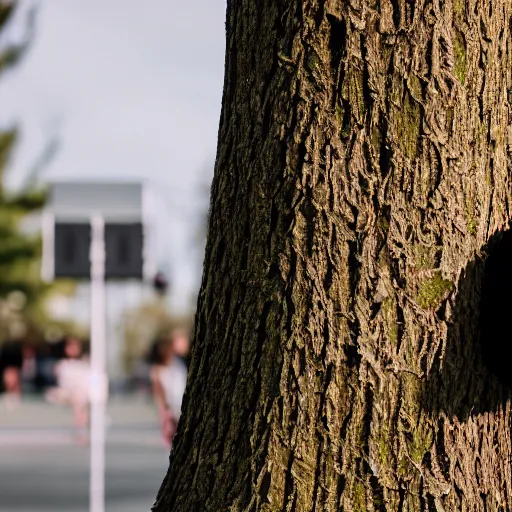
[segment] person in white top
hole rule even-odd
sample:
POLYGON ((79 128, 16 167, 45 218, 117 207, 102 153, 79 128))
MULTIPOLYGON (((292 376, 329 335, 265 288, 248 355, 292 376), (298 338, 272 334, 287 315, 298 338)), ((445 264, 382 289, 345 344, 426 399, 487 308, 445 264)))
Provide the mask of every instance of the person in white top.
POLYGON ((46 396, 49 402, 55 403, 69 405, 73 408, 74 423, 80 440, 87 441, 87 430, 89 419, 89 389, 90 367, 89 362, 83 354, 82 343, 77 339, 71 338, 66 341, 64 350, 65 356, 62 360, 57 363, 54 370, 57 380, 57 386, 48 390, 46 396))
POLYGON ((181 407, 187 379, 187 369, 183 359, 184 333, 176 332, 170 337, 165 337, 158 341, 153 352, 153 358, 150 373, 154 399, 158 409, 160 420, 163 440, 167 449, 171 447, 181 413, 181 407))

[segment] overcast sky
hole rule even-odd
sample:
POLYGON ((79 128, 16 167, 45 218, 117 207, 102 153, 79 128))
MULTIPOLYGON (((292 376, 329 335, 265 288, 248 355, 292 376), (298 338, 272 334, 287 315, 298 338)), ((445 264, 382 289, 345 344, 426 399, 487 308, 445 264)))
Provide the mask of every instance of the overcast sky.
POLYGON ((213 171, 223 81, 225 0, 41 0, 36 24, 37 30, 33 46, 21 65, 0 80, 0 124, 15 122, 20 126, 22 136, 10 176, 10 184, 17 185, 49 137, 56 134, 61 140, 61 150, 44 174, 44 178, 148 178, 160 196, 159 259, 168 266, 181 301, 193 289, 197 271, 190 262, 191 232, 197 228, 198 187, 209 180, 213 171))

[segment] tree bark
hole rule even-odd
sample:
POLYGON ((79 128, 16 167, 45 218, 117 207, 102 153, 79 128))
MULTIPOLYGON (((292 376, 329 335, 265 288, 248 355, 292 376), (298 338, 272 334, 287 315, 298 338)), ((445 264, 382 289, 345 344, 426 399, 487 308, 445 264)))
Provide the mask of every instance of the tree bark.
POLYGON ((225 86, 202 287, 199 295, 189 378, 182 417, 171 455, 170 466, 154 507, 154 512, 331 511, 487 511, 512 511, 511 420, 510 391, 480 350, 480 291, 486 280, 486 255, 499 247, 499 233, 507 229, 511 218, 512 86, 512 6, 509 0, 228 0, 225 86))

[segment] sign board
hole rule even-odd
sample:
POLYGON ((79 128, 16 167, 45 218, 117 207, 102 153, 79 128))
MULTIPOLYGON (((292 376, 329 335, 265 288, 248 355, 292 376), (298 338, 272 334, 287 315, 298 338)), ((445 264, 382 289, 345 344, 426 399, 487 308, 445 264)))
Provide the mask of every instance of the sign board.
POLYGON ((66 222, 59 222, 55 224, 54 243, 54 277, 90 278, 90 257, 91 231, 90 223, 66 222))
POLYGON ((143 279, 143 250, 144 240, 142 223, 133 223, 127 224, 115 223, 105 223, 105 230, 106 257, 105 274, 106 279, 133 278, 143 279))
MULTIPOLYGON (((105 279, 143 279, 143 248, 144 244, 143 225, 139 223, 105 223, 104 231, 106 255, 105 272, 105 279)), ((56 222, 54 236, 54 277, 61 278, 90 279, 90 264, 91 230, 90 223, 68 222, 56 222)))
POLYGON ((70 182, 54 182, 50 184, 48 207, 53 213, 56 219, 63 217, 67 219, 74 218, 80 218, 89 220, 92 213, 101 214, 105 222, 120 220, 124 222, 138 222, 145 216, 147 187, 139 182, 70 182))
POLYGON ((147 191, 141 183, 62 182, 55 182, 50 185, 49 201, 43 216, 43 278, 48 281, 57 278, 90 279, 91 215, 100 215, 104 223, 104 237, 106 254, 105 271, 105 280, 130 279, 151 279, 155 272, 154 258, 150 246, 150 233, 147 191))

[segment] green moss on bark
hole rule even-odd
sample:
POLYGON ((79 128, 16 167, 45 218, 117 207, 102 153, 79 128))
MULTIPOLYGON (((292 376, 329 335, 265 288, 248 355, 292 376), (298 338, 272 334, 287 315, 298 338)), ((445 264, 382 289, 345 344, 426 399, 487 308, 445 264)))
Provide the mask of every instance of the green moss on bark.
POLYGON ((421 107, 408 91, 403 101, 402 108, 396 112, 396 122, 397 142, 405 154, 410 159, 415 159, 418 153, 418 146, 420 134, 421 116, 421 107))
POLYGON ((462 34, 456 29, 453 40, 454 62, 454 71, 461 84, 465 83, 466 76, 467 56, 466 46, 464 38, 462 34))
POLYGON ((417 302, 423 309, 433 309, 439 306, 446 297, 453 289, 453 282, 444 279, 440 271, 439 271, 434 274, 434 276, 426 280, 420 284, 417 295, 417 302))

